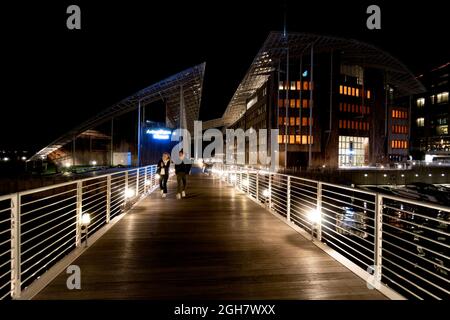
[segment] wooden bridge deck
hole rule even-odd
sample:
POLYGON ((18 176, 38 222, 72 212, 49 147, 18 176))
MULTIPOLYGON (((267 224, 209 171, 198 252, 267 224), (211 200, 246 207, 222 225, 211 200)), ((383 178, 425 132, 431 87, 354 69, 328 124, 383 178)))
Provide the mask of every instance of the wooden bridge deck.
POLYGON ((164 199, 156 192, 140 202, 129 213, 73 263, 81 268, 81 290, 67 290, 66 285, 67 274, 63 272, 34 298, 37 299, 386 299, 379 291, 367 289, 365 282, 281 221, 237 191, 217 179, 201 175, 191 175, 188 182, 187 199, 175 200, 175 183, 170 181, 168 198, 164 199))

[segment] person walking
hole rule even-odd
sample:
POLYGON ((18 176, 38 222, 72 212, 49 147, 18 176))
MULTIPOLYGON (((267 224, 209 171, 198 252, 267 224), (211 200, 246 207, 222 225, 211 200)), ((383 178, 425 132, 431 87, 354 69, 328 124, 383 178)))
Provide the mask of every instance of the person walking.
POLYGON ((186 188, 187 183, 187 179, 186 177, 189 173, 191 168, 190 164, 185 163, 185 156, 183 150, 180 150, 179 153, 180 164, 175 164, 175 171, 177 178, 177 196, 176 194, 177 199, 181 199, 181 198, 186 196, 185 190, 186 188))
POLYGON ((161 159, 159 161, 157 165, 157 174, 159 174, 160 178, 160 189, 161 195, 164 199, 167 195, 167 184, 169 176, 170 162, 170 157, 169 153, 165 152, 164 152, 161 159))

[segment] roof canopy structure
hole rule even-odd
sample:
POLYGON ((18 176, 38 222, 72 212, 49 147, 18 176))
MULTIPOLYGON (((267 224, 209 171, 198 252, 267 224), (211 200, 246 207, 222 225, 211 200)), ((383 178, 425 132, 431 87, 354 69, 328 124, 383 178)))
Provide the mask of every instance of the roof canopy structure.
POLYGON ((186 125, 188 130, 193 131, 193 122, 198 119, 201 100, 203 81, 205 69, 205 63, 203 63, 171 76, 148 87, 124 99, 73 129, 57 139, 36 153, 30 160, 35 160, 46 156, 72 141, 76 137, 84 132, 104 123, 113 118, 137 109, 139 103, 143 106, 162 99, 166 105, 166 119, 168 127, 176 127, 180 125, 180 113, 182 118, 181 123, 186 125), (183 112, 180 112, 180 105, 184 105, 183 112))
MULTIPOLYGON (((275 70, 280 60, 285 58, 286 54, 286 49, 289 48, 289 57, 293 58, 308 54, 307 50, 314 44, 314 53, 337 51, 342 52, 341 59, 343 64, 359 65, 363 67, 376 68, 381 69, 385 71, 388 83, 395 87, 397 96, 405 96, 424 92, 425 88, 403 64, 389 54, 369 44, 351 39, 346 39, 334 37, 303 33, 289 33, 285 36, 282 32, 271 32, 252 63, 244 78, 238 87, 222 117, 222 125, 226 126, 230 125, 240 118, 246 109, 246 100, 262 85, 266 82, 270 74, 275 70)), ((211 123, 217 124, 217 121, 211 123)))

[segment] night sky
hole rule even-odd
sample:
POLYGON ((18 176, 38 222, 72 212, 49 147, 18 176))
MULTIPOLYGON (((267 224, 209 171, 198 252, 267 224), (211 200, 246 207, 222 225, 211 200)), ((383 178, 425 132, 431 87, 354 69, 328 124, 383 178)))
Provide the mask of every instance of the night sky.
POLYGON ((310 1, 244 1, 160 1, 121 1, 113 4, 109 1, 29 1, 1 6, 2 101, 0 119, 0 148, 38 150, 71 128, 103 109, 147 86, 172 74, 202 62, 207 62, 201 113, 202 120, 221 116, 244 74, 270 31, 283 29, 283 11, 287 12, 287 30, 341 36, 366 41, 386 50, 406 64, 414 73, 419 74, 450 60, 448 11, 442 1, 428 1, 418 4, 412 1, 334 1, 330 3, 318 0, 310 1), (71 4, 79 4, 82 12, 82 31, 66 29, 66 7, 71 4), (366 28, 366 7, 371 4, 378 4, 382 11, 382 30, 373 31, 366 28))

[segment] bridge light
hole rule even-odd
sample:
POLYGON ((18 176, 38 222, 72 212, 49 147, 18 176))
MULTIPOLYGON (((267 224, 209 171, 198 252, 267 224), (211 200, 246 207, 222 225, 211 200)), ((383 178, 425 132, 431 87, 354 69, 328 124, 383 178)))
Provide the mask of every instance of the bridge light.
POLYGON ((321 219, 321 212, 319 210, 315 209, 309 211, 308 215, 308 219, 313 223, 319 223, 321 219))
POLYGON ((96 166, 97 165, 97 161, 93 160, 92 162, 91 160, 91 165, 96 166))
POLYGON ((80 224, 82 225, 80 226, 87 227, 91 222, 91 218, 89 213, 85 213, 83 215, 82 213, 80 224))
POLYGON ((387 177, 387 174, 383 174, 383 177, 387 177))
POLYGON ((135 190, 131 188, 127 188, 125 191, 125 197, 126 199, 133 198, 135 195, 135 190))
POLYGON ((269 189, 265 189, 264 191, 263 189, 262 195, 267 198, 270 196, 270 192, 269 189))
POLYGON ((433 177, 432 176, 431 172, 430 174, 428 174, 429 177, 433 177))

